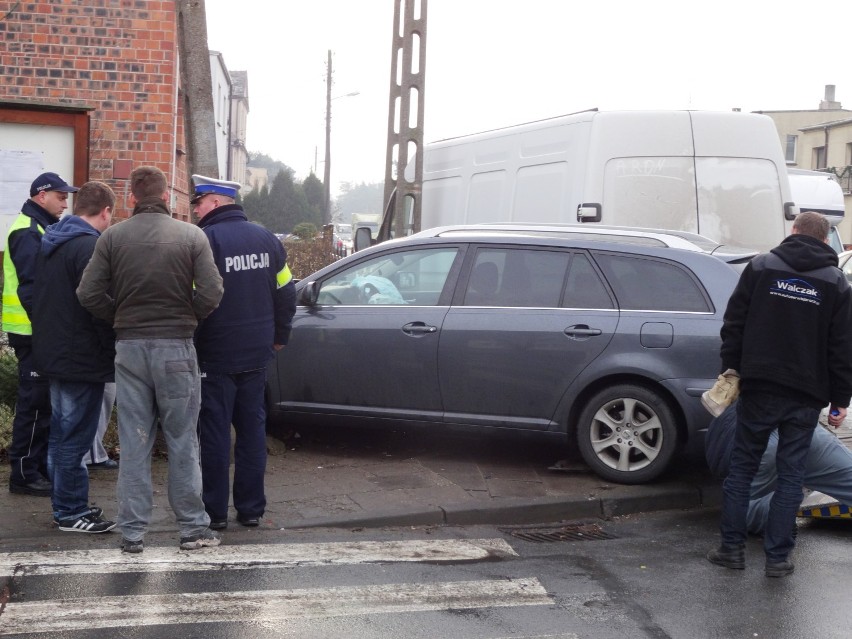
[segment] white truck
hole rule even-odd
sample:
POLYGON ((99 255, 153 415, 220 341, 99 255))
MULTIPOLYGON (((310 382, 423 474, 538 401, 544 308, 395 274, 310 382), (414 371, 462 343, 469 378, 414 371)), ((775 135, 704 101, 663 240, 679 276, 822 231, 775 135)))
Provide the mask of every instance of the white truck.
MULTIPOLYGON (((750 113, 672 110, 599 112, 594 110, 431 143, 424 147, 421 228, 405 227, 405 234, 447 224, 516 222, 594 224, 655 228, 698 233, 723 244, 768 250, 786 236, 786 224, 799 212, 790 191, 787 170, 775 126, 768 116, 750 113)), ((393 220, 386 214, 379 235, 379 241, 393 237, 393 220)), ((414 177, 411 165, 405 175, 414 177)))
MULTIPOLYGON (((832 174, 818 171, 790 168, 788 172, 792 196, 800 211, 814 211, 825 215, 828 219, 832 226, 829 241, 833 248, 839 253, 843 251, 843 245, 838 230, 838 225, 843 221, 845 214, 845 205, 842 187, 832 174)), ((788 232, 793 222, 788 222, 788 232)))

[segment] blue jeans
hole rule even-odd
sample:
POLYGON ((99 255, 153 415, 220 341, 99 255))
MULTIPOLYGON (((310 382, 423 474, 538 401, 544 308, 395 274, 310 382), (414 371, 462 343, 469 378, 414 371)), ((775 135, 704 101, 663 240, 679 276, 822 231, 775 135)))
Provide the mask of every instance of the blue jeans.
POLYGON ((82 460, 89 449, 98 426, 104 389, 104 383, 93 383, 50 380, 51 416, 47 462, 48 472, 53 483, 52 500, 54 519, 75 519, 90 512, 88 503, 89 483, 88 471, 82 460))
MULTIPOLYGON (((821 426, 816 426, 806 460, 803 482, 805 487, 825 494, 847 505, 852 507, 852 452, 833 434, 821 426)), ((757 474, 752 482, 748 516, 748 528, 751 533, 760 535, 764 532, 768 519, 771 500, 774 495, 777 479, 775 456, 778 438, 777 433, 773 433, 757 474)))
POLYGON ((213 520, 227 520, 229 493, 229 474, 231 443, 231 423, 235 430, 233 502, 239 516, 245 518, 261 517, 265 510, 264 477, 267 457, 266 438, 266 416, 264 394, 266 379, 266 368, 232 374, 208 373, 202 378, 202 396, 199 431, 203 485, 203 497, 206 509, 213 520))
POLYGON ((779 435, 776 460, 778 476, 776 490, 771 500, 764 538, 764 548, 767 561, 778 562, 786 560, 794 545, 793 532, 796 513, 802 501, 802 489, 806 458, 819 415, 818 410, 780 396, 746 392, 741 395, 737 407, 738 422, 729 473, 723 484, 723 500, 720 530, 723 544, 727 546, 739 546, 745 543, 747 536, 747 519, 751 483, 757 472, 772 431, 777 427, 779 435))
POLYGON ((118 524, 125 538, 131 541, 141 540, 147 531, 153 506, 153 491, 151 475, 151 458, 159 420, 168 450, 168 498, 183 537, 200 533, 208 527, 210 521, 203 504, 197 428, 200 400, 200 377, 195 349, 191 339, 138 339, 116 341, 115 374, 116 378, 119 438, 121 449, 118 484, 118 524))

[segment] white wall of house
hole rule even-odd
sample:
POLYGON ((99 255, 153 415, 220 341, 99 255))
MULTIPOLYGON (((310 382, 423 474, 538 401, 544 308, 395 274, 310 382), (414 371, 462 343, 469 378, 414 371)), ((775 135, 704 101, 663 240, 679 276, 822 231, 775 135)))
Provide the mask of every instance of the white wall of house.
POLYGON ((249 109, 248 90, 248 80, 246 71, 233 71, 231 75, 232 81, 230 135, 230 157, 229 166, 230 172, 229 179, 236 181, 245 186, 248 182, 248 178, 246 173, 248 157, 246 145, 247 121, 249 109))
POLYGON ((220 52, 210 51, 210 62, 213 97, 215 130, 219 179, 227 179, 229 174, 230 123, 231 113, 231 80, 222 55, 220 52))

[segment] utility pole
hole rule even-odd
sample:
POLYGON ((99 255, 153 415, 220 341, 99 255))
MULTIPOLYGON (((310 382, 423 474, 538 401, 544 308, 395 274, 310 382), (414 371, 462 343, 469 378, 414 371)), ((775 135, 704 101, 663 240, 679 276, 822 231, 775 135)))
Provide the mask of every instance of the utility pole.
POLYGON ((326 127, 325 146, 324 185, 324 207, 325 221, 331 220, 330 199, 330 175, 331 153, 330 133, 331 129, 331 99, 332 77, 332 52, 328 49, 327 65, 326 94, 326 127))
POLYGON ((419 4, 419 15, 414 14, 417 3, 405 0, 395 0, 393 31, 392 58, 389 98, 388 135, 384 189, 385 218, 382 222, 380 237, 386 239, 386 233, 398 237, 419 231, 421 223, 421 196, 423 151, 427 9, 428 0, 421 0, 419 4), (405 176, 405 169, 412 159, 414 164, 413 181, 408 181, 405 176), (395 193, 393 204, 390 196, 395 193))
POLYGON ((191 175, 195 173, 218 178, 218 163, 212 86, 206 24, 206 9, 204 0, 179 0, 177 4, 179 15, 179 46, 180 70, 183 89, 184 109, 187 125, 186 137, 187 151, 187 174, 191 175))

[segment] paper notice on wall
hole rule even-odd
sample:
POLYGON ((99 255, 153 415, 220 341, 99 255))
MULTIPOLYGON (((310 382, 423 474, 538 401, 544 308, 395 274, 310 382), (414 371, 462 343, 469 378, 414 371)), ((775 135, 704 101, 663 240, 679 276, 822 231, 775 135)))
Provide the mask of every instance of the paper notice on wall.
POLYGON ((28 199, 30 186, 35 177, 44 172, 44 155, 41 151, 18 150, 8 150, 0 149, 0 247, 5 250, 6 235, 10 226, 20 212, 22 204, 28 199))

